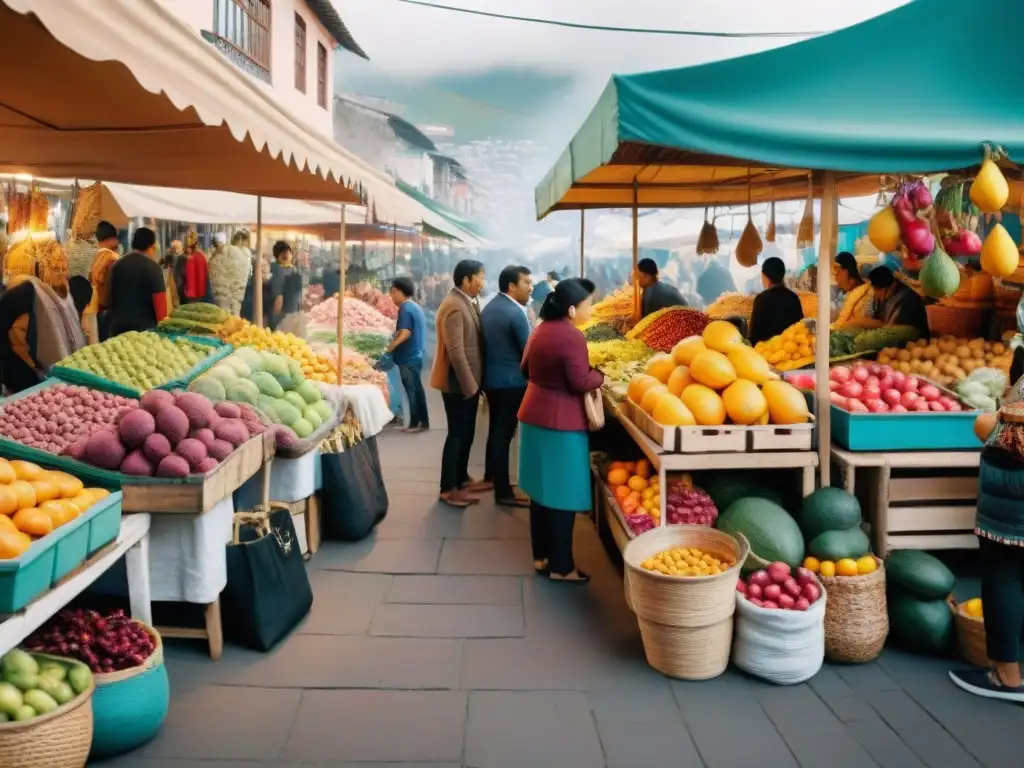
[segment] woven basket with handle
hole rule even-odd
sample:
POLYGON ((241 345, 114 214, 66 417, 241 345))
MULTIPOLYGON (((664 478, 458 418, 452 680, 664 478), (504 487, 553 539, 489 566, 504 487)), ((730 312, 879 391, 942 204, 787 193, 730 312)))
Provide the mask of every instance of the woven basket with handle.
POLYGON ((929 328, 932 335, 950 335, 960 337, 971 337, 980 335, 986 318, 992 313, 989 307, 967 306, 952 306, 945 304, 933 304, 926 307, 929 328))
MULTIPOLYGON (((92 697, 95 689, 93 684, 87 691, 50 713, 27 721, 0 723, 0 765, 4 768, 84 768, 91 748, 93 729, 92 697)), ((69 659, 53 659, 66 665, 69 659)), ((47 658, 41 654, 32 654, 38 658, 47 658)))
POLYGON ((854 576, 819 577, 828 595, 825 618, 825 654, 830 660, 839 662, 862 663, 874 660, 882 652, 889 630, 886 595, 884 563, 876 558, 878 565, 877 570, 869 574, 854 576))
POLYGON ((720 675, 727 667, 731 647, 736 586, 741 566, 749 550, 746 543, 718 530, 701 526, 675 525, 650 530, 633 539, 623 551, 627 602, 637 616, 647 658, 652 667, 669 676, 681 679, 704 680, 720 675), (683 577, 669 576, 642 568, 643 561, 663 551, 676 548, 693 548, 732 560, 733 566, 721 574, 704 577, 683 577))
POLYGON ((958 651, 963 659, 974 666, 985 668, 991 668, 991 663, 987 655, 986 635, 983 618, 968 615, 965 611, 963 605, 957 604, 953 596, 948 596, 947 602, 953 614, 955 622, 958 651))

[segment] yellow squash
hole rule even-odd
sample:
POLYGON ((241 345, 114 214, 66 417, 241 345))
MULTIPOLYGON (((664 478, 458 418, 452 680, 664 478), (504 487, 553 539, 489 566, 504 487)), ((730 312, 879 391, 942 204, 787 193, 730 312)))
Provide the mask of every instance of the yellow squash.
POLYGON ((994 277, 1003 278, 1007 277, 1016 271, 1019 261, 1019 255, 1017 247, 1012 238, 1004 227, 997 223, 987 235, 982 246, 980 263, 983 270, 994 277))
POLYGON ((1009 188, 1006 180, 996 163, 991 158, 986 158, 971 186, 969 196, 972 202, 984 213, 998 213, 1006 204, 1009 194, 1009 188))

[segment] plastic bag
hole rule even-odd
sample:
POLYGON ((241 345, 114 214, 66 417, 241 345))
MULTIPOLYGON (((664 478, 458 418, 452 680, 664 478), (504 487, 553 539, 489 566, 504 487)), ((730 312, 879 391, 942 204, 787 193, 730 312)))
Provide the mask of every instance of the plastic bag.
POLYGON ((754 676, 776 684, 789 685, 801 683, 813 677, 823 665, 825 648, 824 625, 826 594, 823 589, 821 597, 805 611, 760 608, 752 604, 741 594, 736 594, 736 613, 732 661, 737 667, 754 676))

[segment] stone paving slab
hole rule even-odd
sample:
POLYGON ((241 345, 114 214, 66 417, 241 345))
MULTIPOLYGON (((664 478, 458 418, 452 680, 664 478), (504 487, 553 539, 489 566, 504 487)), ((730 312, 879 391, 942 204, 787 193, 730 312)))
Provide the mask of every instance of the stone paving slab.
POLYGON ((638 766, 664 765, 669 759, 673 768, 703 768, 704 764, 687 729, 669 687, 651 690, 591 693, 588 697, 605 755, 607 768, 634 768, 638 766))
POLYGON ((467 694, 456 692, 359 691, 306 691, 303 698, 283 755, 286 759, 296 761, 366 761, 370 762, 423 761, 462 761, 467 694))
POLYGON ((470 705, 466 736, 465 765, 469 768, 524 768, 528 766, 557 766, 561 768, 602 768, 605 764, 600 741, 585 694, 566 692, 525 692, 519 693, 475 692, 470 694, 470 705))
POLYGON ((533 563, 529 542, 520 540, 488 540, 484 541, 455 539, 445 540, 437 572, 444 574, 483 575, 531 575, 533 571, 533 563))
POLYGON ((314 595, 314 601, 310 614, 297 631, 302 634, 343 635, 362 635, 368 632, 374 612, 390 588, 394 577, 381 574, 360 574, 309 568, 309 576, 314 595))
POLYGON ((428 605, 388 604, 378 607, 370 627, 370 634, 376 636, 432 638, 504 638, 525 636, 525 629, 521 606, 499 605, 428 605))
POLYGON ((345 544, 327 541, 317 553, 316 567, 320 569, 391 574, 432 574, 438 572, 438 563, 444 541, 440 539, 434 540, 413 539, 403 540, 378 540, 372 537, 355 544, 345 544))
POLYGON ((395 576, 386 598, 390 603, 435 604, 463 604, 518 605, 522 603, 523 580, 517 577, 489 576, 395 576))

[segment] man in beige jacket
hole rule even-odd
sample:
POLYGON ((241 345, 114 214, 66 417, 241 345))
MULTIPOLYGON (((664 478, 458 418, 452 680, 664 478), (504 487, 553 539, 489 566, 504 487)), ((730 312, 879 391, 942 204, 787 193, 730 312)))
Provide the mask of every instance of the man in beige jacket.
POLYGON ((465 508, 480 501, 472 492, 490 490, 492 485, 473 480, 468 474, 468 464, 475 431, 477 413, 483 378, 483 357, 480 312, 477 299, 484 285, 484 265, 476 260, 462 260, 457 264, 453 275, 455 286, 440 304, 436 316, 437 345, 431 377, 431 386, 442 392, 448 429, 442 456, 440 499, 453 507, 465 508))

